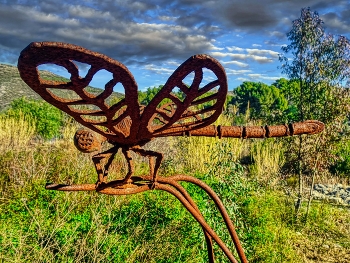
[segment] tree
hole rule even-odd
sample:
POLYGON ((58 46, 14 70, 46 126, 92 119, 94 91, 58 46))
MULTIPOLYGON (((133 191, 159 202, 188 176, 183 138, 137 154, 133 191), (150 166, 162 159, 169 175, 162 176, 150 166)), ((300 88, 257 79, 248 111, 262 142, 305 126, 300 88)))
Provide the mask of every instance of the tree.
POLYGON ((279 89, 274 86, 270 86, 260 82, 243 82, 240 86, 235 89, 233 97, 230 103, 238 107, 238 113, 243 114, 248 110, 250 111, 250 116, 254 119, 259 119, 264 121, 268 123, 280 122, 284 112, 288 107, 288 102, 285 98, 283 94, 279 89))
POLYGON ((149 103, 157 93, 161 90, 163 86, 161 85, 157 87, 148 87, 146 91, 144 92, 139 91, 138 95, 139 99, 139 103, 145 106, 149 104, 149 103))
MULTIPOLYGON (((298 161, 296 169, 299 176, 299 191, 298 200, 296 204, 296 210, 298 214, 301 205, 302 195, 303 175, 305 171, 309 170, 312 175, 312 184, 317 170, 320 166, 320 160, 329 160, 329 147, 337 136, 338 128, 346 118, 347 113, 348 95, 346 89, 342 88, 348 81, 349 75, 350 44, 349 40, 342 36, 338 37, 325 33, 323 22, 320 18, 317 12, 311 12, 310 8, 301 9, 301 17, 293 21, 292 29, 287 35, 290 44, 281 48, 284 53, 279 59, 283 63, 282 70, 292 81, 296 81, 299 87, 296 89, 296 93, 293 98, 297 111, 297 120, 302 121, 309 119, 318 119, 326 124, 326 131, 319 140, 313 151, 306 147, 304 137, 300 136, 298 146, 294 151, 298 161), (307 153, 314 158, 306 158, 307 153), (286 56, 291 53, 291 57, 286 56)), ((325 162, 321 165, 326 168, 330 164, 325 162)))
POLYGON ((287 109, 283 112, 283 116, 282 121, 287 123, 290 122, 297 122, 299 119, 299 115, 297 106, 297 102, 299 97, 299 85, 297 81, 295 80, 290 80, 283 78, 276 80, 272 85, 279 89, 279 90, 284 96, 288 103, 287 109))
MULTIPOLYGON (((332 96, 336 96, 340 86, 347 82, 349 77, 350 53, 349 54, 350 43, 348 39, 342 36, 335 38, 333 35, 325 34, 323 24, 317 12, 311 12, 309 8, 305 8, 301 10, 301 17, 293 22, 292 30, 287 34, 288 40, 292 43, 281 48, 284 53, 279 59, 283 63, 282 70, 291 80, 298 82, 299 87, 296 91, 296 95, 293 99, 297 106, 299 114, 298 120, 303 121, 307 119, 318 119, 326 123, 332 121, 333 117, 333 113, 329 114, 329 103, 332 96), (291 60, 287 55, 288 53, 292 54, 291 60)), ((342 102, 338 100, 334 102, 342 102)))

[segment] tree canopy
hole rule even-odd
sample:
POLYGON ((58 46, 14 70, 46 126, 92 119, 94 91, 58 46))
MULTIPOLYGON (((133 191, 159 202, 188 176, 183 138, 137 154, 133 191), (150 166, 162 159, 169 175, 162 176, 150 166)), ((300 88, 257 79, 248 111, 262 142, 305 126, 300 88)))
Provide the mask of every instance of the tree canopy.
POLYGON ((287 35, 290 44, 281 48, 284 53, 280 58, 282 65, 282 72, 286 74, 289 78, 298 82, 299 88, 294 89, 296 93, 292 100, 297 107, 299 116, 298 120, 302 121, 306 119, 317 119, 326 123, 331 121, 335 116, 335 109, 339 107, 343 96, 339 96, 339 87, 346 85, 349 79, 350 51, 350 41, 343 36, 336 36, 325 33, 324 25, 317 12, 313 12, 308 8, 301 9, 301 17, 293 21, 292 29, 287 35))
POLYGON ((283 113, 287 110, 288 106, 288 102, 284 95, 282 91, 273 85, 269 85, 259 82, 250 82, 246 81, 234 90, 234 94, 230 104, 236 105, 238 108, 238 113, 243 114, 249 109, 251 118, 256 119, 262 119, 267 122, 272 122, 279 121, 282 117, 283 113))

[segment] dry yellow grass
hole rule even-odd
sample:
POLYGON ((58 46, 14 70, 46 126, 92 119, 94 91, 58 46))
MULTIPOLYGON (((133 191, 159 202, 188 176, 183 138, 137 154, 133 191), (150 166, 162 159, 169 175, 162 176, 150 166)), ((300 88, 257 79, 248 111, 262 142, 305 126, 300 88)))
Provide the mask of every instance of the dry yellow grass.
POLYGON ((25 149, 35 134, 35 128, 33 120, 27 118, 23 115, 20 115, 19 118, 10 117, 5 115, 0 115, 0 151, 6 151, 10 149, 25 149))

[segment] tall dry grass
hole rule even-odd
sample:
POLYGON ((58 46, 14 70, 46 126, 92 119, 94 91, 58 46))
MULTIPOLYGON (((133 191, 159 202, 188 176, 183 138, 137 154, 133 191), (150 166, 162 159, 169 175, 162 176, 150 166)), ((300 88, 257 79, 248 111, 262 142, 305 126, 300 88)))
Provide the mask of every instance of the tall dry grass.
POLYGON ((280 180, 280 170, 283 165, 285 161, 285 149, 283 141, 276 139, 268 139, 260 140, 258 139, 251 142, 250 153, 252 163, 249 168, 251 175, 256 177, 258 181, 266 186, 272 187, 278 185, 280 180))
POLYGON ((25 116, 20 114, 18 118, 12 117, 5 115, 0 115, 0 151, 5 152, 3 151, 25 149, 28 145, 35 135, 35 129, 34 120, 25 116))

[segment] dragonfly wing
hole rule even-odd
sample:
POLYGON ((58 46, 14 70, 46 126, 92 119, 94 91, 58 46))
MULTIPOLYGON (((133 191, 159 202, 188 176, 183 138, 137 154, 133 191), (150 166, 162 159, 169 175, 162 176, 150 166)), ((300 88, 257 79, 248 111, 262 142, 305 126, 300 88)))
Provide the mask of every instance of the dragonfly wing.
POLYGON ((226 74, 223 68, 217 60, 207 55, 197 55, 191 57, 180 66, 171 76, 162 88, 145 108, 141 116, 141 120, 139 130, 139 138, 148 138, 163 134, 169 135, 177 133, 180 131, 184 132, 204 127, 214 122, 222 112, 228 90, 226 74), (191 81, 189 85, 185 85, 185 79, 188 81, 189 77, 191 81), (211 77, 208 81, 207 77, 211 77))
POLYGON ((22 51, 18 61, 18 67, 20 75, 25 82, 46 101, 70 115, 77 121, 83 125, 105 136, 110 140, 122 143, 128 141, 136 139, 138 128, 140 115, 137 97, 137 85, 132 75, 126 67, 119 62, 99 53, 91 51, 75 45, 55 42, 33 42, 22 51), (64 68, 71 74, 70 81, 55 81, 42 79, 39 74, 37 67, 43 64, 55 64, 64 68), (86 88, 89 84, 94 76, 100 70, 106 70, 112 74, 113 78, 107 82, 104 89, 98 94, 94 94, 86 88), (117 101, 111 101, 114 86, 121 83, 125 91, 125 97, 117 101), (84 77, 79 76, 79 71, 75 61, 92 66, 84 77), (72 94, 72 99, 62 95, 68 92, 72 94))

